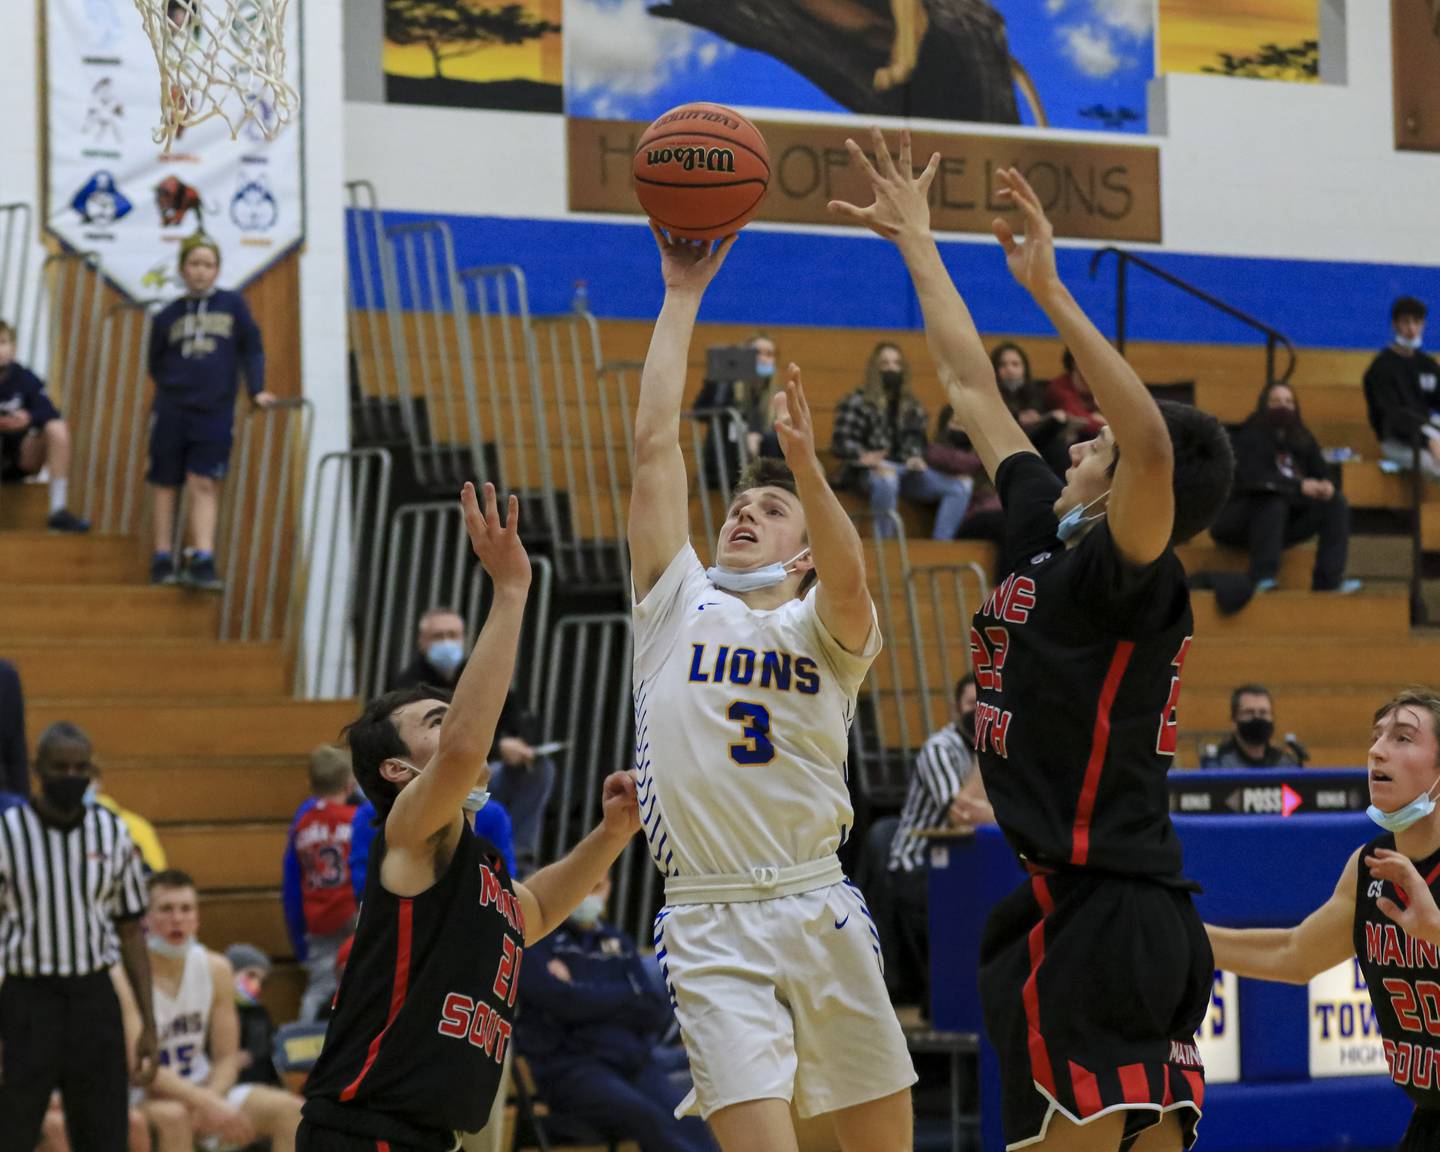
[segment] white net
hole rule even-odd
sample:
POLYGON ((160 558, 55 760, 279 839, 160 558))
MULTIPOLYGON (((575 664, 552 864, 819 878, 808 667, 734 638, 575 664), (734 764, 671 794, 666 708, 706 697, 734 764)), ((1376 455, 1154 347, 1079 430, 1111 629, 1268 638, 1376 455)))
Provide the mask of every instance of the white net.
POLYGON ((181 132, 219 115, 236 138, 243 128, 268 138, 289 122, 299 105, 299 94, 285 80, 284 22, 289 0, 135 0, 156 55, 161 81, 161 121, 153 137, 168 150, 181 132))

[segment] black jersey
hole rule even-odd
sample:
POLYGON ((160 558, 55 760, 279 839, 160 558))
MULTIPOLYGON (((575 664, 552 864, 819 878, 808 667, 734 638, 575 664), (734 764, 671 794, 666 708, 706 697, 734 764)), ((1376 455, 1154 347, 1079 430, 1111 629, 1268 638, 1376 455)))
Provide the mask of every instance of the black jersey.
MULTIPOLYGON (((1392 1079, 1404 1089, 1419 1109, 1440 1110, 1440 947, 1412 938, 1376 906, 1382 895, 1403 906, 1408 901, 1404 891, 1371 877, 1362 860, 1378 848, 1395 849, 1394 834, 1384 833, 1362 849, 1355 896, 1354 947, 1376 1017, 1392 1079)), ((1414 864, 1433 892, 1440 896, 1440 850, 1414 864)))
POLYGON ((324 1048, 307 1082, 305 1116, 310 1123, 405 1144, 450 1149, 453 1131, 478 1131, 488 1118, 511 1036, 524 936, 522 913, 500 853, 485 839, 476 837, 466 823, 449 867, 430 890, 408 899, 386 891, 380 882, 385 841, 383 828, 372 845, 362 907, 351 955, 338 990, 324 1048))
POLYGON ((1167 780, 1176 747, 1176 712, 1182 664, 1189 646, 1193 621, 1184 571, 1171 548, 1149 565, 1133 566, 1118 556, 1105 521, 1098 522, 1076 547, 1067 549, 1058 538, 1054 505, 1062 484, 1037 455, 1025 452, 1003 460, 995 478, 1005 511, 1008 554, 1013 568, 974 615, 970 636, 978 699, 974 725, 982 775, 997 820, 1013 848, 1030 862, 1047 867, 1086 867, 1124 874, 1179 879, 1183 853, 1170 819, 1167 780))

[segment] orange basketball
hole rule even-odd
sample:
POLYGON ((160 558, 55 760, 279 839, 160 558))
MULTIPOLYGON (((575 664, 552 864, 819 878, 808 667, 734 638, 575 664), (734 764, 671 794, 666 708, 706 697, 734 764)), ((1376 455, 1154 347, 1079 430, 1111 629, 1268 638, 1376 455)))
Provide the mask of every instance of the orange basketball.
POLYGON ((745 117, 722 105, 692 102, 669 111, 654 122, 641 137, 632 164, 637 197, 646 214, 675 237, 699 240, 716 239, 738 231, 756 215, 771 178, 768 151, 760 132, 745 117))

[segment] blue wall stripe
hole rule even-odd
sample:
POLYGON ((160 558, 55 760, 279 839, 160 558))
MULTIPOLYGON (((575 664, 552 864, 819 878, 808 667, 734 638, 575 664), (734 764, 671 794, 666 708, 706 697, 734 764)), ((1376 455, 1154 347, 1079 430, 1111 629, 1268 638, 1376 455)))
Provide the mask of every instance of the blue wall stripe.
MULTIPOLYGON (((700 319, 714 322, 911 329, 920 327, 920 310, 898 254, 887 242, 869 236, 753 231, 743 234, 706 298, 700 319)), ((1285 332, 1298 345, 1376 349, 1388 339, 1390 300, 1409 293, 1440 307, 1440 267, 1150 253, 1147 258, 1285 332)), ((386 212, 386 225, 442 218, 452 230, 460 266, 515 262, 525 270, 535 314, 556 313, 570 308, 576 279, 587 281, 590 307, 601 318, 652 319, 663 298, 653 241, 642 224, 386 212)), ((940 248, 982 331, 1050 335, 1045 317, 1009 275, 998 245, 950 242, 940 248)), ((1246 327, 1137 269, 1130 274, 1129 315, 1131 338, 1209 343, 1247 343, 1258 340, 1246 327)), ((1066 248, 1058 253, 1061 275, 1107 334, 1114 328, 1113 263, 1107 263, 1093 282, 1087 271, 1093 249, 1066 248)))

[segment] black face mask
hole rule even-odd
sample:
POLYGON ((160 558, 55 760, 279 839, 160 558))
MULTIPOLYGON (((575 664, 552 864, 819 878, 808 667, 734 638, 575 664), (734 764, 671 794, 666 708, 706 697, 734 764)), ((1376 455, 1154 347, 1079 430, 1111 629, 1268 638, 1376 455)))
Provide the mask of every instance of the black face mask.
POLYGON ((904 375, 903 371, 895 370, 884 370, 880 372, 880 379, 882 384, 887 390, 894 391, 899 389, 904 383, 904 375))
POLYGON ((1283 429, 1291 428, 1299 424, 1299 414, 1295 409, 1279 407, 1271 407, 1263 410, 1263 419, 1272 427, 1283 429))
POLYGON ((957 726, 959 731, 966 740, 973 746, 975 742, 975 714, 973 710, 961 714, 957 726))
POLYGON ((41 791, 46 801, 57 811, 68 813, 82 809, 85 793, 90 783, 89 776, 66 773, 41 776, 41 791))
POLYGON ((1259 717, 1255 717, 1239 721, 1236 725, 1236 729, 1241 739, 1250 744, 1267 744, 1274 733, 1274 724, 1272 720, 1259 717))

